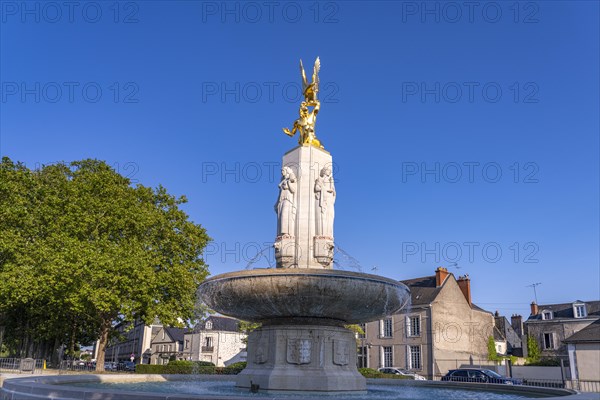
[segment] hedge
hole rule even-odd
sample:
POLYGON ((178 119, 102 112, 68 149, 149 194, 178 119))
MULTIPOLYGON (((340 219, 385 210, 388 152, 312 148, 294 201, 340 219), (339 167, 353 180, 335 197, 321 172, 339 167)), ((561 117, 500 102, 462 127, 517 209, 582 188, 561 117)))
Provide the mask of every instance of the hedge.
POLYGON ((359 368, 358 371, 366 378, 374 378, 397 379, 415 379, 411 376, 399 375, 391 374, 387 374, 371 368, 359 368))
POLYGON ((136 365, 135 373, 144 374, 207 374, 230 375, 239 374, 246 366, 246 362, 241 362, 233 364, 227 367, 216 367, 213 365, 199 365, 203 362, 175 361, 165 365, 160 365, 140 364, 136 365))

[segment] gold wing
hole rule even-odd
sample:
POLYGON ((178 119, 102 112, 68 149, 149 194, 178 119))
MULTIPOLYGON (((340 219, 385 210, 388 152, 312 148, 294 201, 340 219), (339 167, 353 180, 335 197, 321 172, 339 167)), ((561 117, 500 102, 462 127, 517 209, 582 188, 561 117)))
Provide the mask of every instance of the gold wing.
POLYGON ((300 69, 302 80, 302 91, 304 92, 308 86, 308 84, 305 72, 302 61, 300 58, 300 69))
POLYGON ((317 57, 314 64, 312 82, 314 86, 314 89, 313 89, 315 93, 318 92, 319 86, 319 79, 318 74, 320 70, 320 61, 319 57, 317 57))

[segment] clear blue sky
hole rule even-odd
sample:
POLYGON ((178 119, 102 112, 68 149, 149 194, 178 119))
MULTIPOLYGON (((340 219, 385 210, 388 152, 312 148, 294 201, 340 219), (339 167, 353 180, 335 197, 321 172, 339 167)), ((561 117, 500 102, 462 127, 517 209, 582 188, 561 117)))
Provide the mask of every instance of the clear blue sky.
POLYGON ((337 244, 360 262, 363 270, 402 280, 432 274, 436 266, 449 266, 451 272, 471 275, 474 302, 491 311, 527 314, 534 291, 527 284, 541 282, 537 289, 539 303, 599 299, 599 7, 596 1, 481 2, 471 8, 462 2, 227 2, 174 1, 25 2, 1 1, 0 152, 29 166, 91 157, 105 160, 144 186, 162 184, 172 193, 189 197, 185 208, 192 220, 205 226, 214 241, 206 257, 212 274, 243 269, 259 247, 274 240, 278 172, 282 154, 297 143, 280 132, 297 118, 298 58, 310 69, 315 56, 321 56, 321 109, 316 133, 334 157, 337 186, 335 233, 337 244))

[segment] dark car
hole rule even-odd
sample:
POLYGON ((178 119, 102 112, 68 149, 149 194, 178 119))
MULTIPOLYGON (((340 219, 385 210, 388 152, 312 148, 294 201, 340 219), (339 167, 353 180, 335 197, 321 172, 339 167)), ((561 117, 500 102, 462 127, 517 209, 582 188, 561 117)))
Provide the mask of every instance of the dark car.
POLYGON ((523 384, 521 380, 505 377, 491 370, 487 369, 464 368, 460 369, 451 370, 440 380, 445 381, 470 382, 483 383, 507 384, 510 385, 518 385, 523 384))

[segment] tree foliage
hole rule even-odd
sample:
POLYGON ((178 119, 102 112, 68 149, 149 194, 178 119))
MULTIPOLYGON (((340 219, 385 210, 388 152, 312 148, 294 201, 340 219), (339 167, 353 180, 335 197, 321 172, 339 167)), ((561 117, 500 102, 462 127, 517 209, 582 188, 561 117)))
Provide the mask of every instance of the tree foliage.
POLYGON ((489 336, 488 339, 487 347, 488 353, 488 360, 493 361, 500 361, 503 357, 498 355, 496 348, 495 341, 493 337, 494 336, 489 336))
POLYGON ((528 365, 537 363, 540 361, 541 355, 538 343, 536 339, 531 335, 527 335, 527 353, 526 364, 528 365))
POLYGON ((177 325, 178 321, 193 319, 197 288, 207 275, 207 268, 200 254, 210 239, 200 225, 194 224, 180 208, 187 200, 169 195, 164 187, 151 188, 140 185, 132 187, 128 179, 120 175, 104 162, 90 159, 64 164, 46 166, 34 171, 5 157, 0 164, 0 327, 4 327, 4 341, 15 356, 31 356, 63 345, 73 351, 77 342, 88 343, 100 338, 100 350, 97 364, 99 369, 103 369, 104 351, 113 327, 117 322, 139 320, 149 323, 158 318, 163 324, 177 325))

